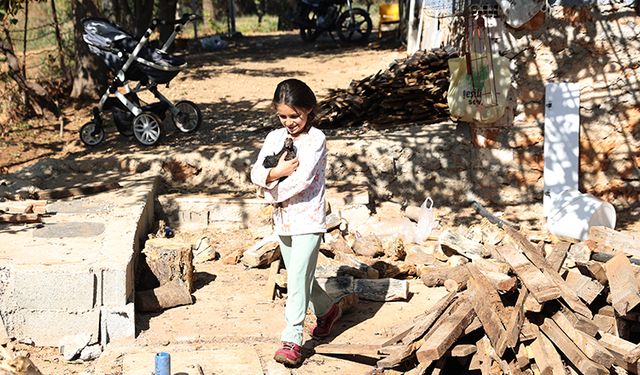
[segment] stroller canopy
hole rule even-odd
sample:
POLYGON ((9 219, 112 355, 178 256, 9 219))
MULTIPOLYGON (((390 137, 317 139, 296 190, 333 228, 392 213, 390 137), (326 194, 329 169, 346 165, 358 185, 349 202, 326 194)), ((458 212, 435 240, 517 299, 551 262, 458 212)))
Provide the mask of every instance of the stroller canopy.
MULTIPOLYGON (((105 19, 99 18, 87 18, 82 20, 83 34, 83 39, 92 53, 102 57, 108 68, 115 72, 121 68, 127 58, 126 54, 131 54, 139 42, 130 34, 118 26, 105 19)), ((183 58, 162 52, 146 46, 141 49, 136 58, 132 72, 127 72, 127 78, 137 81, 145 78, 140 76, 140 70, 150 79, 158 83, 166 83, 173 78, 176 74, 163 74, 169 72, 178 72, 187 64, 183 58)))

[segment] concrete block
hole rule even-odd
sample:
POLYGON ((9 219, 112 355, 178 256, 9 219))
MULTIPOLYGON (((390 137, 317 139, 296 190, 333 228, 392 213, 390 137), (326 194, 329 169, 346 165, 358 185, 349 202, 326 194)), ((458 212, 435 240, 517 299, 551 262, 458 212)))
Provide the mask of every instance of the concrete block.
POLYGON ((86 334, 91 334, 91 344, 97 342, 99 334, 100 322, 100 309, 95 309, 79 312, 44 310, 17 309, 6 312, 4 316, 6 327, 10 335, 19 340, 32 340, 36 346, 58 346, 59 342, 62 337, 86 334))
POLYGON ((60 310, 83 311, 93 309, 95 305, 96 277, 91 270, 72 270, 41 266, 27 268, 15 267, 12 271, 13 282, 7 291, 12 295, 12 302, 23 309, 46 310, 60 310))
POLYGON ((101 320, 100 324, 101 330, 101 342, 103 346, 112 341, 123 338, 135 338, 135 308, 133 302, 120 307, 103 307, 101 311, 101 320))
POLYGON ((120 267, 114 266, 110 266, 101 270, 101 291, 99 292, 98 305, 101 306, 114 307, 126 305, 133 298, 134 284, 134 277, 133 262, 131 261, 126 265, 120 267))

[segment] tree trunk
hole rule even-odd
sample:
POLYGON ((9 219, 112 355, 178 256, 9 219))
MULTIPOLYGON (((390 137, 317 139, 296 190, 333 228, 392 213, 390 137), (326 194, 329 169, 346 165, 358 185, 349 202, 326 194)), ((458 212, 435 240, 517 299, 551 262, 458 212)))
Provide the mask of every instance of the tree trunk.
MULTIPOLYGON (((174 21, 176 16, 177 0, 168 0, 164 1, 160 1, 159 8, 159 19, 163 21, 174 21)), ((173 24, 167 24, 165 25, 160 25, 160 45, 164 44, 173 31, 173 24)))
POLYGON ((150 24, 153 14, 154 0, 135 0, 135 13, 133 22, 134 24, 134 33, 137 38, 141 37, 150 24))
POLYGON ((215 17, 213 0, 204 0, 202 1, 203 13, 203 20, 204 28, 205 32, 211 32, 212 28, 212 23, 215 17))
POLYGON ((76 0, 72 2, 73 6, 74 22, 74 37, 76 48, 76 68, 71 95, 72 98, 88 98, 95 99, 100 96, 99 92, 106 87, 106 76, 103 63, 95 56, 91 54, 82 38, 82 25, 81 20, 88 16, 98 16, 100 12, 92 0, 76 0))
MULTIPOLYGON (((25 107, 28 114, 42 115, 46 109, 51 112, 56 116, 60 116, 60 111, 56 104, 52 101, 47 93, 42 86, 34 82, 28 82, 23 76, 18 58, 11 47, 11 43, 0 37, 0 55, 5 57, 8 68, 8 74, 18 85, 20 89, 25 95, 26 100, 25 107)), ((4 34, 8 34, 6 27, 3 27, 4 34)))
POLYGON ((65 80, 69 79, 69 74, 66 66, 62 39, 60 31, 59 22, 57 15, 56 5, 55 4, 55 0, 51 0, 51 5, 52 15, 54 23, 55 31, 56 38, 59 50, 60 67, 65 80))

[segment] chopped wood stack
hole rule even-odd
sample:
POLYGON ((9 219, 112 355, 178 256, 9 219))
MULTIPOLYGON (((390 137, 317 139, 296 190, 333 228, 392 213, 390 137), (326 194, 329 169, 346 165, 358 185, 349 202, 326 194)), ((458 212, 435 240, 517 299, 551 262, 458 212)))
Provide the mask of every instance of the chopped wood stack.
POLYGON ((446 96, 449 84, 448 53, 443 49, 428 51, 419 51, 405 59, 395 61, 388 69, 358 81, 352 81, 349 88, 332 90, 326 99, 319 104, 318 123, 319 128, 331 128, 361 125, 365 122, 382 127, 417 121, 435 121, 448 118, 449 114, 446 96))
POLYGON ((24 201, 10 201, 0 202, 0 223, 28 223, 39 222, 41 219, 41 215, 46 214, 46 200, 26 200, 24 201))
POLYGON ((446 286, 449 293, 419 316, 389 330, 392 334, 380 344, 352 345, 347 349, 344 345, 323 344, 315 348, 316 353, 335 354, 358 354, 380 358, 372 374, 401 371, 411 374, 437 373, 456 374, 477 371, 483 374, 638 374, 640 354, 639 334, 640 307, 640 268, 634 265, 640 258, 639 234, 621 232, 603 227, 591 227, 588 240, 577 243, 558 241, 533 243, 524 233, 502 224, 493 224, 484 218, 482 222, 466 230, 442 229, 438 237, 438 250, 433 253, 428 265, 417 265, 416 272, 427 286, 446 286))

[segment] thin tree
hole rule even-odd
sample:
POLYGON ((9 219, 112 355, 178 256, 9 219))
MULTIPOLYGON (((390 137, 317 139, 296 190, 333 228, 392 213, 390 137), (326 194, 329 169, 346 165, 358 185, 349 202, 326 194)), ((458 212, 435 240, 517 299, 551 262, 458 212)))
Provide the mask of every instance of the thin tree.
POLYGON ((99 16, 100 12, 95 4, 92 0, 76 0, 72 1, 74 20, 74 36, 76 51, 75 59, 76 63, 75 73, 73 79, 72 91, 70 96, 73 98, 90 98, 94 99, 98 97, 101 90, 104 89, 107 82, 104 64, 94 55, 90 53, 82 37, 83 32, 82 19, 89 16, 99 16))
POLYGON ((27 81, 23 74, 23 71, 20 62, 13 49, 13 44, 9 35, 9 23, 16 23, 14 16, 22 7, 24 2, 21 0, 8 0, 0 2, 0 18, 2 21, 2 33, 4 37, 0 37, 0 54, 6 62, 8 69, 8 74, 11 79, 15 81, 19 88, 24 93, 26 100, 25 105, 25 109, 28 115, 34 114, 39 115, 43 115, 45 110, 50 112, 59 118, 60 112, 58 107, 52 100, 44 88, 35 82, 27 81))
POLYGON ((65 79, 69 79, 69 73, 67 70, 65 60, 63 42, 61 35, 58 17, 55 2, 55 0, 51 0, 51 7, 54 24, 56 38, 59 51, 60 68, 65 79))

